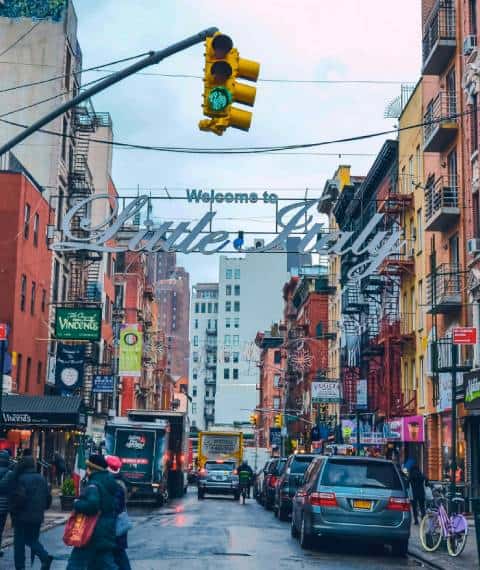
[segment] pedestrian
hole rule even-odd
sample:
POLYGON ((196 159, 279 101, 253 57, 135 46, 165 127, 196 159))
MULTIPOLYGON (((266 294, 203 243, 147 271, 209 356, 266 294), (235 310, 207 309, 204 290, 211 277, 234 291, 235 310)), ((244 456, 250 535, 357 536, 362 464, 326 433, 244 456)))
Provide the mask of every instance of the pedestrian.
POLYGON ((93 566, 106 570, 119 570, 114 558, 114 552, 116 548, 116 538, 115 525, 116 521, 115 502, 118 486, 113 476, 109 473, 105 457, 98 454, 93 454, 86 463, 87 483, 80 496, 74 503, 74 512, 89 515, 99 515, 92 537, 85 547, 73 548, 67 566, 67 570, 90 570, 93 566))
POLYGON ((248 461, 244 460, 240 465, 237 470, 240 475, 241 470, 242 471, 248 472, 249 476, 248 484, 247 489, 247 494, 248 498, 250 498, 251 490, 251 485, 253 478, 253 471, 249 465, 248 466, 248 461))
MULTIPOLYGON (((0 492, 0 558, 4 554, 1 548, 2 538, 6 522, 8 516, 9 498, 9 493, 7 488, 0 492)), ((10 455, 5 449, 0 452, 0 480, 7 476, 10 471, 10 455)))
MULTIPOLYGON (((116 511, 117 517, 122 513, 126 513, 126 507, 128 495, 127 487, 120 471, 122 464, 122 460, 116 456, 107 456, 106 459, 109 471, 115 479, 118 487, 115 499, 116 499, 116 511)), ((128 547, 128 529, 124 534, 116 537, 116 548, 114 554, 115 561, 117 564, 120 570, 131 570, 131 566, 129 560, 126 550, 128 547)))
POLYGON ((66 465, 64 457, 60 453, 56 452, 54 455, 54 459, 53 464, 55 467, 55 473, 58 487, 62 486, 63 478, 66 472, 66 465))
POLYGON ((427 481, 426 477, 421 471, 415 461, 410 468, 408 475, 408 482, 410 486, 412 495, 411 502, 415 525, 419 525, 418 516, 418 511, 419 509, 422 519, 425 515, 425 485, 427 481))
POLYGON ((44 519, 44 513, 51 505, 52 498, 47 481, 41 474, 37 473, 34 459, 30 449, 25 449, 22 456, 12 471, 6 475, 1 482, 6 484, 9 491, 9 506, 14 532, 14 561, 16 570, 25 570, 25 547, 29 545, 33 559, 37 555, 41 562, 41 570, 49 570, 54 559, 45 549, 39 540, 41 525, 44 519))

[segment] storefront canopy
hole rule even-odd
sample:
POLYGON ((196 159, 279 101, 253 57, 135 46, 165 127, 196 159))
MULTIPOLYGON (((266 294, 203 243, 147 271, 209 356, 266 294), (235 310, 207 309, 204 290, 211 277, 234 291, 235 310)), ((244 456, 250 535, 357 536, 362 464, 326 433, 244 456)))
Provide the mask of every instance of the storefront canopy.
POLYGON ((51 427, 62 428, 84 427, 86 423, 86 415, 83 409, 83 402, 80 396, 65 397, 61 396, 38 396, 6 395, 2 397, 1 408, 1 415, 2 425, 6 427, 17 428, 51 427))

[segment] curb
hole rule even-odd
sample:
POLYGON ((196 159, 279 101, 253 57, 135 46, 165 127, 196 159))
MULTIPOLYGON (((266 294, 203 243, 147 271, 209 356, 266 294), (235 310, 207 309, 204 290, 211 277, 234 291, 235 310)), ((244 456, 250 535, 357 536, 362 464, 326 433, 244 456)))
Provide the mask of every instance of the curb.
POLYGON ((408 550, 408 555, 412 558, 416 559, 432 568, 436 570, 449 570, 443 566, 441 566, 431 561, 421 554, 417 552, 412 550, 408 550))

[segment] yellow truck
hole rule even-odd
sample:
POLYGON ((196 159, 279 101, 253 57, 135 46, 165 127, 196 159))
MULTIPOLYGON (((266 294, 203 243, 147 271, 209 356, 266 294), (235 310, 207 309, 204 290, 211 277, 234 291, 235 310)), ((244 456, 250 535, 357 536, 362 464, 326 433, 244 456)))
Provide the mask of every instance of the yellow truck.
POLYGON ((199 468, 204 469, 206 461, 234 461, 237 468, 242 461, 243 453, 243 436, 242 432, 230 431, 209 431, 199 433, 198 444, 198 460, 199 468))

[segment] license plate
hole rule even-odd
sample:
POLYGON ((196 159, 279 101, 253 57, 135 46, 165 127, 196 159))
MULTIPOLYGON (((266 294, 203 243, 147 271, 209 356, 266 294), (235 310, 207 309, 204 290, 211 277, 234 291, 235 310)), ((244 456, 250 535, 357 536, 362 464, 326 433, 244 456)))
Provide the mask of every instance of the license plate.
POLYGON ((372 501, 368 500, 353 500, 353 508, 361 510, 370 510, 372 505, 372 501))

